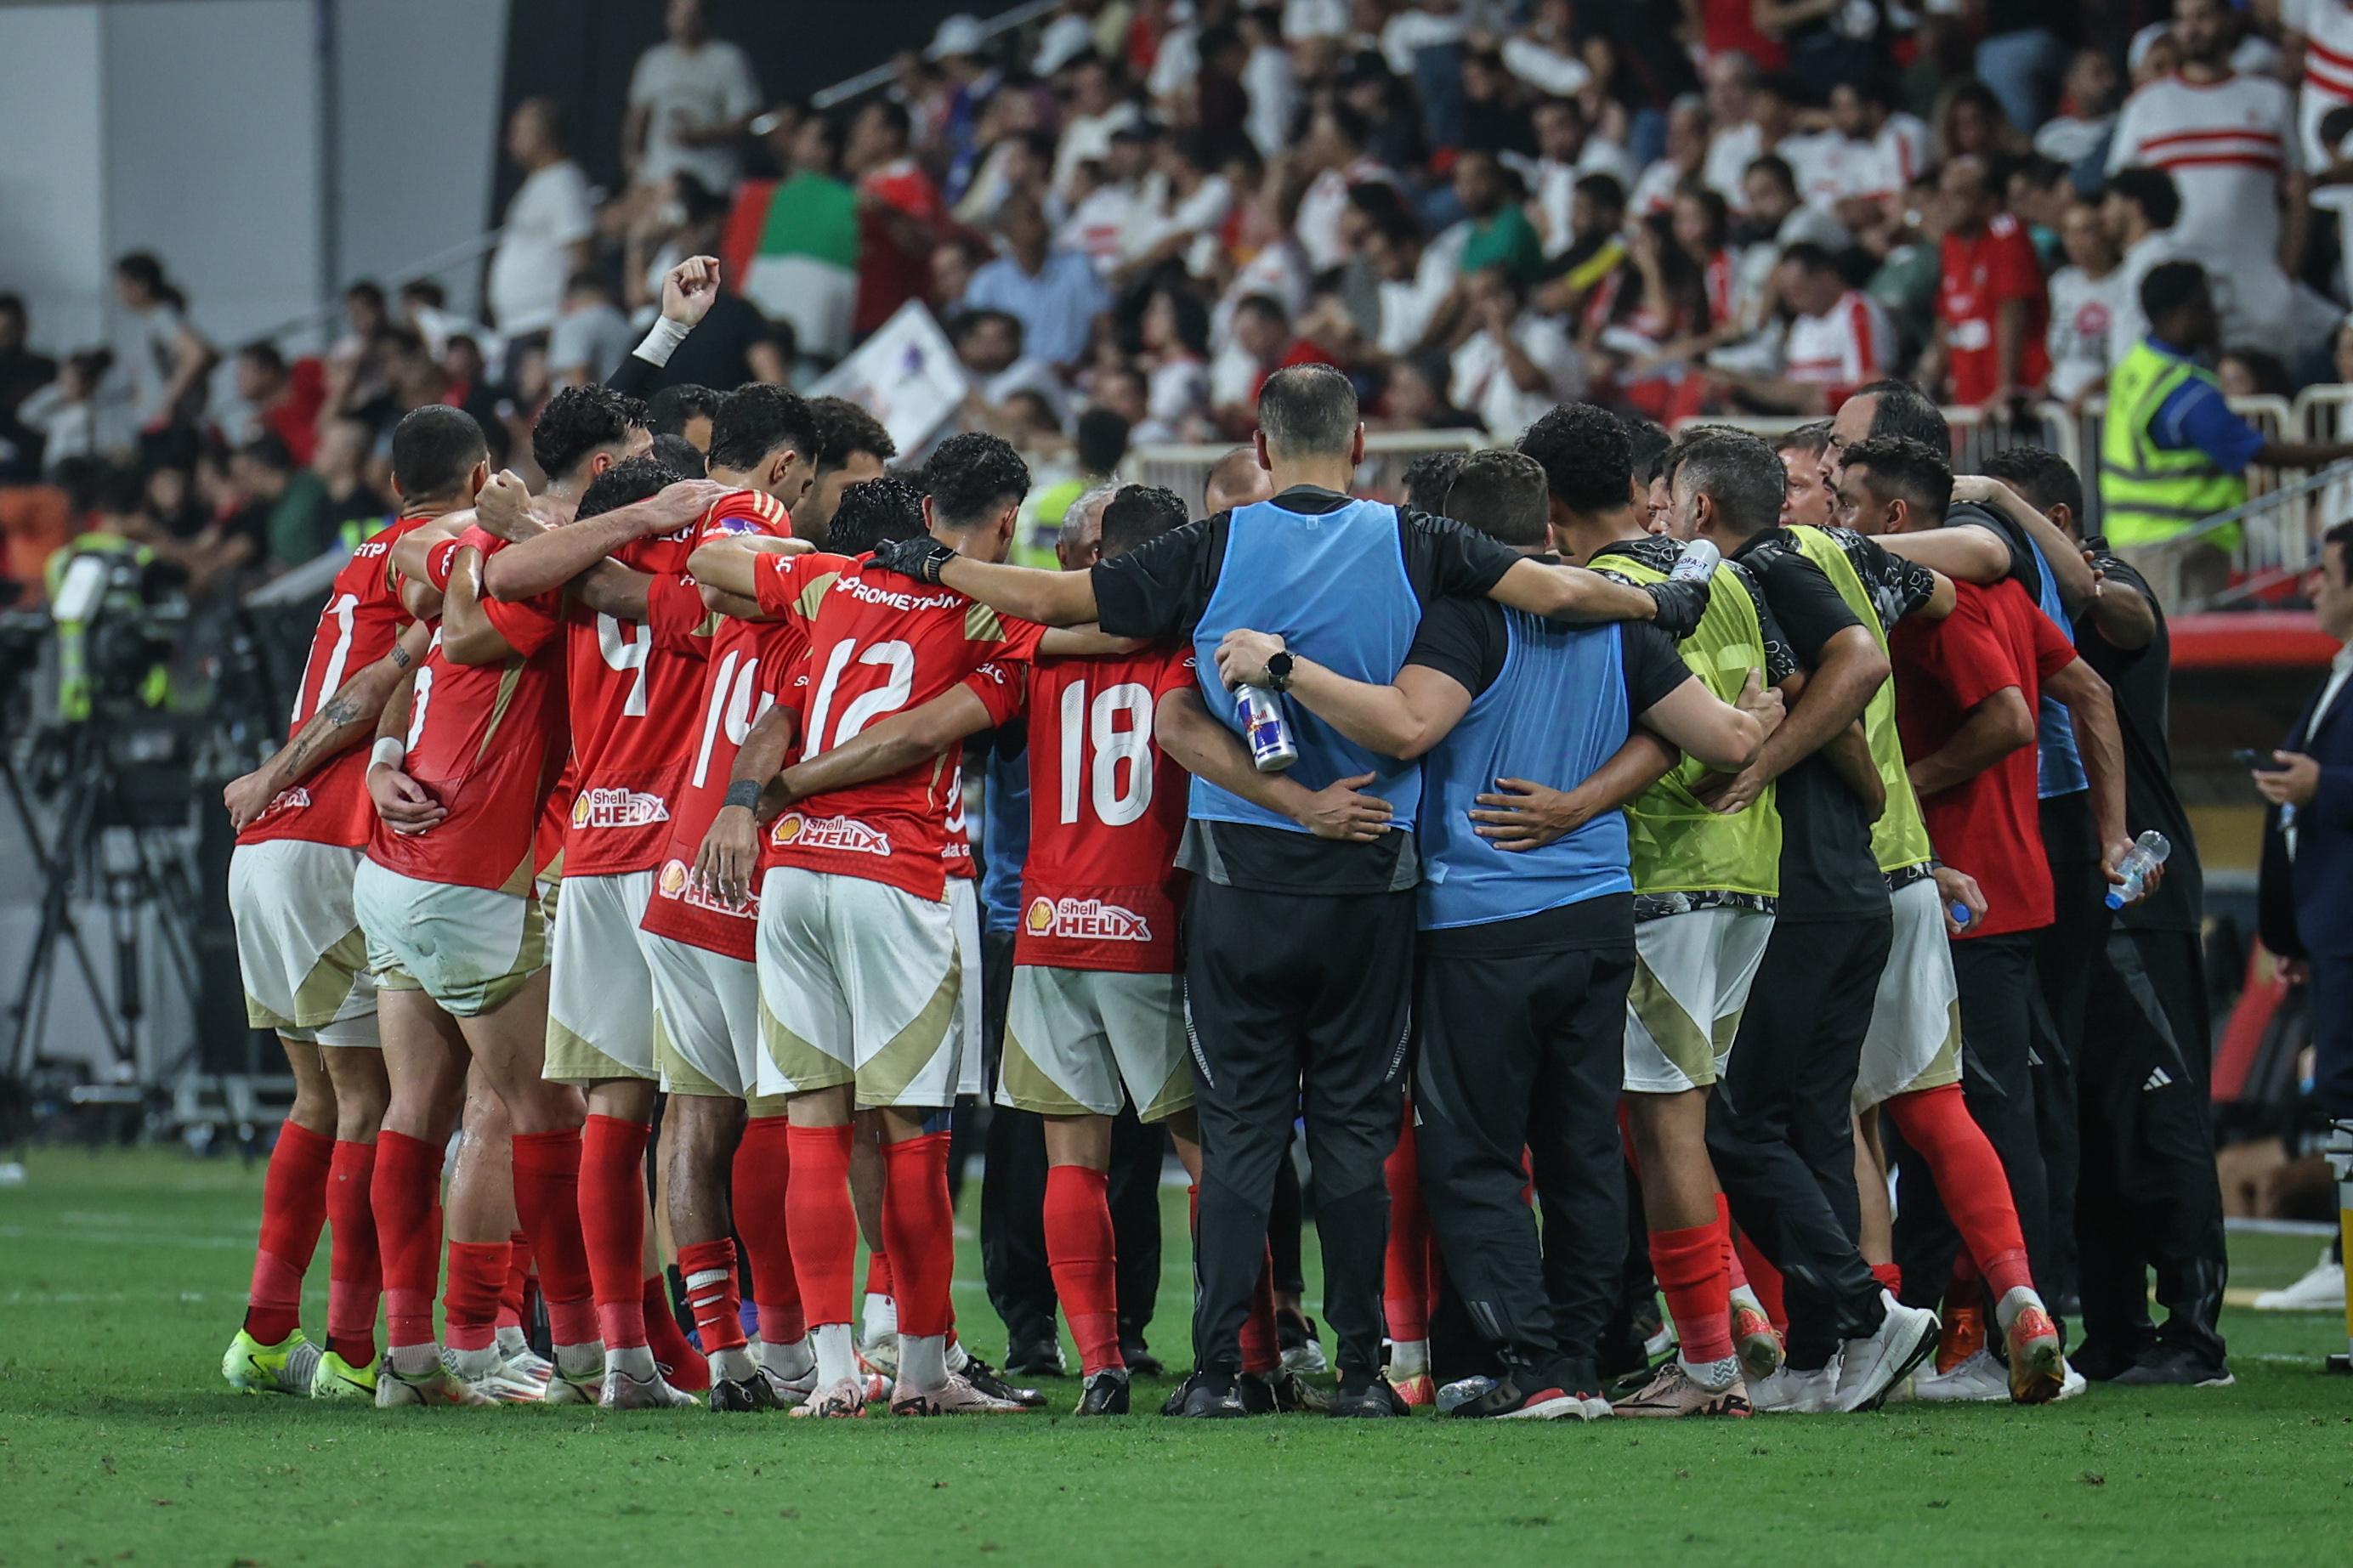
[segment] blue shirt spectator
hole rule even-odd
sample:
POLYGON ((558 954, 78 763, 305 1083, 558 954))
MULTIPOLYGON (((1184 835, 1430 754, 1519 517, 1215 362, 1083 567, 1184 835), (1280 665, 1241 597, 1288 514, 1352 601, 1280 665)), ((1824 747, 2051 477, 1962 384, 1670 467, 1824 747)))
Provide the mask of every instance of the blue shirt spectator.
POLYGON ((1083 359, 1092 333, 1094 317, 1110 307, 1111 300, 1089 259, 1081 254, 1051 248, 1045 217, 1030 200, 1009 203, 1001 219, 1008 252, 976 269, 962 302, 966 310, 993 309, 1006 312, 1022 322, 1024 352, 1040 362, 1058 366, 1074 365, 1083 359))
MULTIPOLYGON (((2220 388, 2205 379, 2194 378, 2185 381, 2163 400, 2149 425, 2150 442, 2161 450, 2177 451, 2197 448, 2223 471, 2233 474, 2244 472, 2266 440, 2258 428, 2231 408, 2220 388)), ((2192 357, 2153 336, 2146 340, 2150 350, 2177 358, 2192 357)))

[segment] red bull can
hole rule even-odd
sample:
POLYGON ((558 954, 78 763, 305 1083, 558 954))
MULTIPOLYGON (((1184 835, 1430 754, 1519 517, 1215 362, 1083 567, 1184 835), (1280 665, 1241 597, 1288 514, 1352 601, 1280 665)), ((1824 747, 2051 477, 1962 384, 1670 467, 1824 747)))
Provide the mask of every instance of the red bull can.
POLYGON ((1236 715, 1258 772, 1271 773, 1285 771, 1298 762, 1299 752, 1290 732, 1278 695, 1261 687, 1243 685, 1235 690, 1236 715))

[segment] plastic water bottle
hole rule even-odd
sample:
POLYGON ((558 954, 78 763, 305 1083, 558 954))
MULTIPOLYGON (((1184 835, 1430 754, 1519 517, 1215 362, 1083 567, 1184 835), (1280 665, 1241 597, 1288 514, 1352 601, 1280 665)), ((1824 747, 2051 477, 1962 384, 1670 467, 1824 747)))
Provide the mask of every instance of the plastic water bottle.
POLYGON ((1969 908, 1965 902, 1955 900, 1948 905, 1948 910, 1950 917, 1957 927, 1965 928, 1969 925, 1974 917, 1969 908))
POLYGON ((1291 735, 1279 696, 1261 686, 1244 685, 1235 689, 1237 717, 1258 772, 1271 773, 1285 771, 1297 762, 1300 754, 1291 735))
POLYGON ((2152 829, 2141 834, 2118 867, 2125 879, 2121 885, 2111 886, 2105 893, 2105 901, 2110 910, 2119 910, 2143 897, 2150 873, 2166 862, 2170 851, 2169 841, 2158 831, 2152 829))
POLYGON ((1720 550, 1709 541, 1695 539, 1683 543, 1682 555, 1669 574, 1671 580, 1684 582, 1704 580, 1711 577, 1721 559, 1720 550))

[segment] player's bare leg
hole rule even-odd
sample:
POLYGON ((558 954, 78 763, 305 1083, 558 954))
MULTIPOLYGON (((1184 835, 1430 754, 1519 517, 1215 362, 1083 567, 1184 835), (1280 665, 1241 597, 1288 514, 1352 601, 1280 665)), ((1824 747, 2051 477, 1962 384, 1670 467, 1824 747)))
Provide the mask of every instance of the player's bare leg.
POLYGON ((866 1398, 850 1328, 858 1226, 849 1193, 855 1089, 852 1083, 791 1095, 786 1107, 790 1156, 787 1204, 790 1253, 817 1362, 815 1394, 794 1413, 797 1415, 848 1416, 860 1415, 866 1398))
POLYGON ((309 1394, 320 1356, 319 1349, 301 1331, 300 1314, 302 1284, 326 1219, 326 1199, 338 1118, 334 1090, 316 1043, 280 1037, 295 1087, 294 1100, 280 1128, 267 1167, 259 1236, 245 1318, 221 1363, 229 1385, 241 1392, 309 1394))
POLYGON ((694 1394, 709 1390, 710 1373, 706 1358, 681 1329, 669 1286, 668 1265, 677 1258, 677 1245, 670 1227, 666 1198, 669 1162, 676 1135, 666 1114, 654 1142, 652 1163, 645 1176, 646 1194, 641 1261, 641 1305, 649 1346, 664 1378, 675 1388, 694 1394))
POLYGON ((859 1323, 860 1360, 870 1369, 888 1376, 896 1374, 899 1351, 896 1303, 881 1224, 886 1183, 881 1112, 869 1110, 853 1115, 849 1182, 860 1239, 870 1255, 859 1323))
POLYGON ((660 1185, 668 1229, 675 1241, 688 1298, 709 1366, 713 1410, 771 1408, 778 1403, 771 1387, 762 1379, 742 1328, 731 1201, 734 1157, 745 1123, 745 1105, 740 1098, 672 1092, 665 1109, 660 1185))
POLYGON ((1878 1107, 1873 1107, 1859 1113, 1854 1120, 1855 1171, 1861 1215, 1858 1251, 1892 1292, 1897 1289, 1900 1278, 1894 1273, 1893 1245, 1893 1209, 1887 1188, 1887 1163, 1882 1140, 1878 1107))

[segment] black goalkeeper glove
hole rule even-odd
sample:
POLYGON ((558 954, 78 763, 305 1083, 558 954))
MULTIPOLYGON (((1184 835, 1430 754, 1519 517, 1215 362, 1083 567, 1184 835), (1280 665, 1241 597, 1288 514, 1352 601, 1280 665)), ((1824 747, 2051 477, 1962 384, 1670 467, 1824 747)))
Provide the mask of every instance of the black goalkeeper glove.
POLYGON ((933 584, 939 584, 944 563, 955 558, 955 551, 925 533, 908 539, 886 542, 877 546, 871 558, 873 565, 933 584))
POLYGON ((1704 578, 1693 581, 1670 580, 1641 585, 1657 605, 1653 624, 1680 642, 1695 632, 1710 601, 1711 580, 1704 578))

